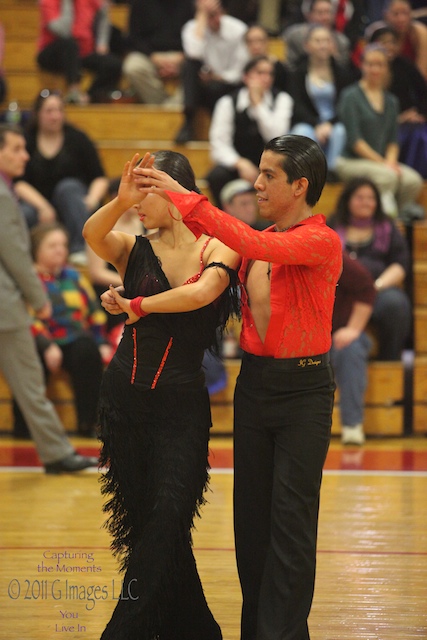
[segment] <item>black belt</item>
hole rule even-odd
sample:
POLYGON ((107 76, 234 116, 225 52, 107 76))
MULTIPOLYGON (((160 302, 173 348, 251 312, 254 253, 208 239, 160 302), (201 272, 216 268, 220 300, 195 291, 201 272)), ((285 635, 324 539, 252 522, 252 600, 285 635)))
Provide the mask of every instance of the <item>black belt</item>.
POLYGON ((243 357, 249 361, 262 367, 264 365, 272 365, 275 369, 285 371, 308 370, 312 370, 330 364, 330 356, 329 352, 323 354, 310 356, 304 356, 293 358, 276 358, 253 355, 245 352, 243 357))

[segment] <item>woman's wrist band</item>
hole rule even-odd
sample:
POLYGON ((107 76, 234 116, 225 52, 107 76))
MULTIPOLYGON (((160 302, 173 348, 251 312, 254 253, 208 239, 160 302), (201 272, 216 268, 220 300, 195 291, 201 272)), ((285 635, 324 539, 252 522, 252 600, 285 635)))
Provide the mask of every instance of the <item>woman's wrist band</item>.
POLYGON ((141 308, 141 304, 144 299, 144 296, 139 296, 130 300, 130 305, 132 312, 136 315, 140 317, 144 317, 148 315, 148 312, 143 311, 141 308))

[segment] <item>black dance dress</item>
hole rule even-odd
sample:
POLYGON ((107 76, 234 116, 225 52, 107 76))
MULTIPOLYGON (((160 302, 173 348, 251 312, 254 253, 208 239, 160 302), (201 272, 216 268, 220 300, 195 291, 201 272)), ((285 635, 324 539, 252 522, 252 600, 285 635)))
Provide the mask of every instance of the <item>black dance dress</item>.
MULTIPOLYGON (((126 327, 116 353, 104 375, 101 392, 100 417, 102 446, 101 461, 108 469, 101 479, 102 493, 110 497, 103 510, 110 514, 106 526, 113 537, 112 548, 125 572, 121 596, 101 640, 221 640, 221 631, 207 605, 193 556, 191 531, 193 520, 204 500, 203 496, 208 480, 208 443, 211 424, 210 404, 201 366, 204 350, 214 343, 217 328, 225 325, 236 289, 231 285, 217 301, 196 311, 172 314, 151 314, 126 327)), ((130 256, 124 282, 127 298, 152 295, 171 288, 148 239, 138 236, 130 256)), ((223 264, 213 263, 206 267, 226 268, 231 277, 236 274, 223 264)), ((204 266, 201 258, 201 270, 190 282, 199 278, 204 266)))

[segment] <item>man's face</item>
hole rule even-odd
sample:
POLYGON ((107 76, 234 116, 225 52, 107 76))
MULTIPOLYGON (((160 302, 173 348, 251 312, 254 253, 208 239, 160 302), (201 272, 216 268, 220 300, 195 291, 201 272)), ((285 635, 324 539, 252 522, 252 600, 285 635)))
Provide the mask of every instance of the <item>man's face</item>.
POLYGON ((257 192, 257 197, 260 216, 265 219, 270 220, 274 222, 282 217, 284 212, 294 205, 295 199, 294 193, 296 183, 288 184, 288 177, 282 167, 283 160, 283 156, 269 150, 262 153, 259 167, 260 173, 254 185, 257 192))
POLYGON ((0 150, 0 171, 12 179, 22 176, 24 172, 26 164, 29 159, 29 155, 26 149, 25 138, 20 134, 13 132, 6 132, 4 145, 0 150))
POLYGON ((332 25, 334 20, 334 14, 332 6, 330 2, 325 2, 320 0, 313 6, 311 11, 309 15, 309 22, 313 24, 318 24, 329 28, 333 26, 332 25))

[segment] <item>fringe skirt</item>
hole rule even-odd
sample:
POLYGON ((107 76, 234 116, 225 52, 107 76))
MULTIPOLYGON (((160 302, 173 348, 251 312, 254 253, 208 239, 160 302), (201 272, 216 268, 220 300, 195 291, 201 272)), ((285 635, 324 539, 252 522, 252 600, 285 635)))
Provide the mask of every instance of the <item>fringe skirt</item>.
POLYGON ((206 603, 192 550, 191 530, 194 518, 205 501, 204 496, 208 481, 208 445, 211 420, 209 397, 202 378, 190 383, 145 390, 135 388, 112 362, 104 375, 101 392, 100 417, 102 447, 101 462, 108 470, 100 479, 102 495, 109 496, 103 510, 110 515, 105 524, 113 538, 111 546, 120 563, 121 570, 125 572, 121 596, 110 620, 102 635, 102 640, 218 640, 223 636, 206 603))

